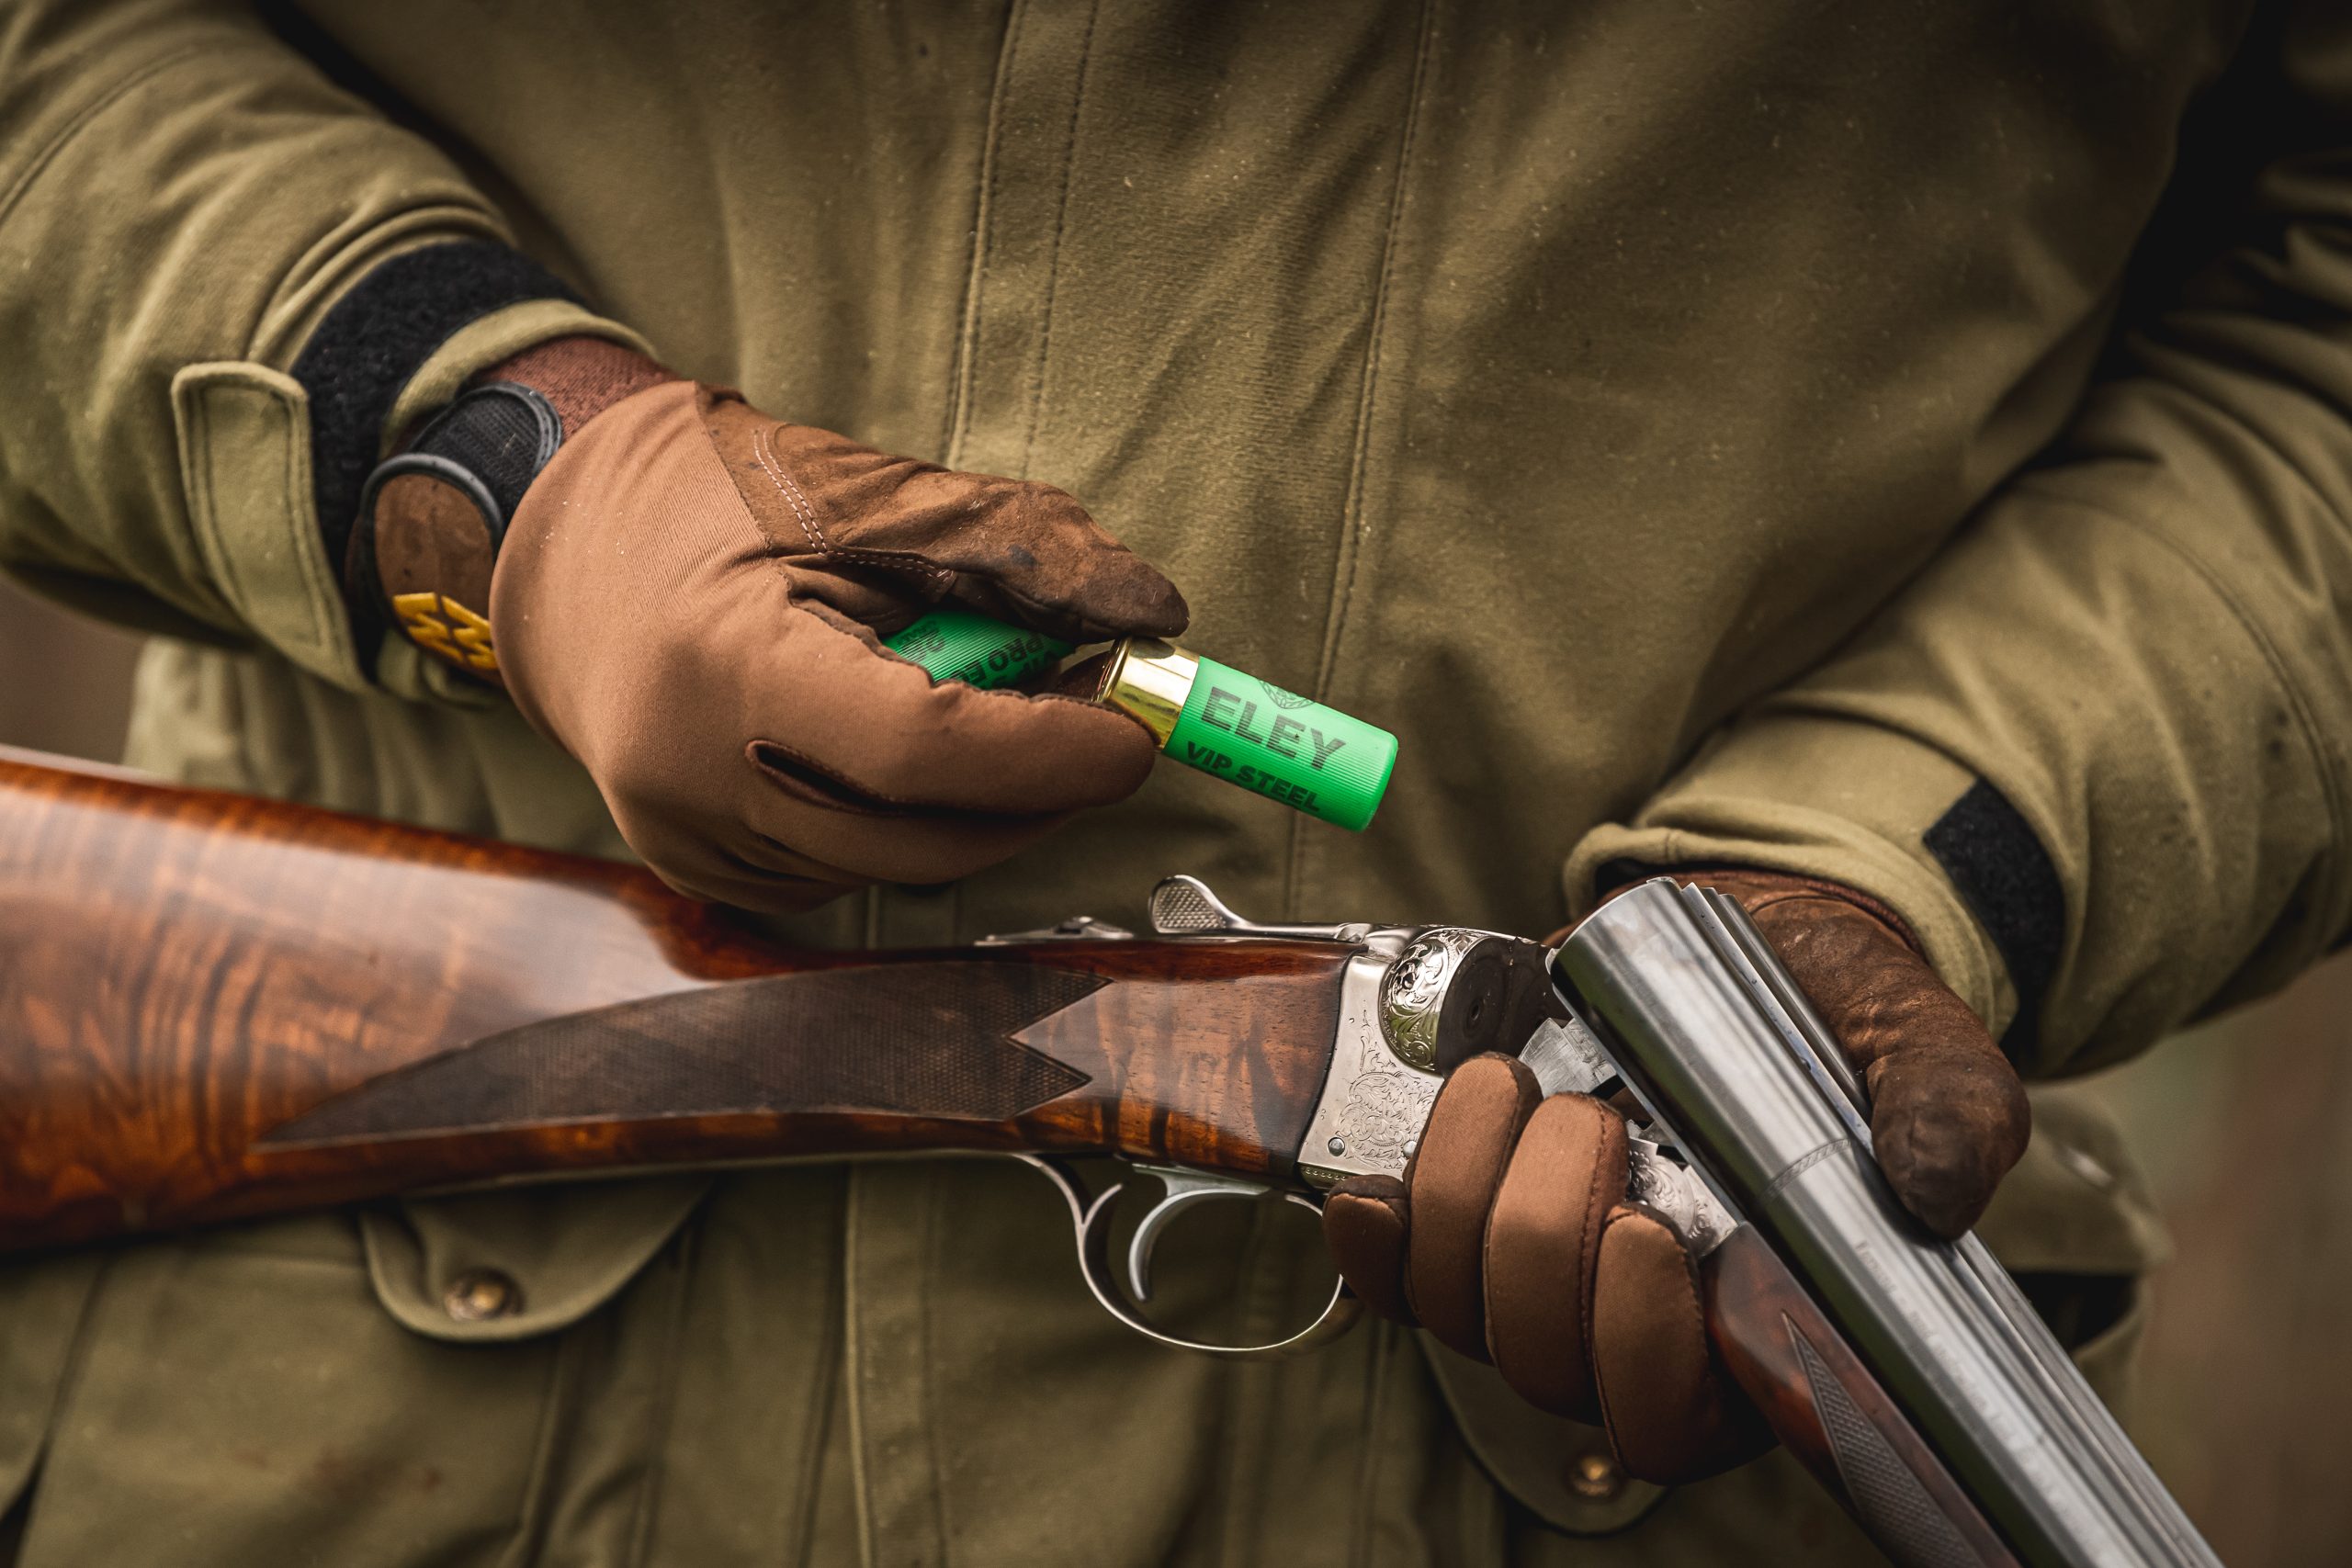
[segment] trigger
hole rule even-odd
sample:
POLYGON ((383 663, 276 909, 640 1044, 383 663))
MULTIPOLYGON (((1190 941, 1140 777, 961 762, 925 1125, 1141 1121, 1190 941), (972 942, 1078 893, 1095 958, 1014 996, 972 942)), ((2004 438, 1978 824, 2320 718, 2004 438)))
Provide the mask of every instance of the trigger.
POLYGON ((1149 1302, 1151 1260, 1157 1242, 1168 1224, 1189 1208, 1214 1199, 1256 1200, 1270 1190, 1243 1179, 1176 1168, 1139 1165, 1136 1171, 1159 1179, 1164 1194, 1141 1216, 1127 1249, 1125 1260, 1126 1286, 1136 1303, 1149 1302))

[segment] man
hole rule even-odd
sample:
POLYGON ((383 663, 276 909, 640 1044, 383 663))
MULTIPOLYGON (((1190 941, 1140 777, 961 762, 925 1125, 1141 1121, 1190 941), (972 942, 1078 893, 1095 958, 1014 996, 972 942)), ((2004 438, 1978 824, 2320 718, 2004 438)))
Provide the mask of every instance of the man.
MULTIPOLYGON (((2024 1074, 2112 1062, 2194 1011, 2281 983, 2352 923, 2344 838, 2352 461, 2352 28, 2316 3, 2249 22, 2241 6, 1221 7, 1012 0, 1005 7, 459 6, 26 0, 0 22, 0 557, 54 595, 164 634, 141 671, 131 759, 165 774, 643 860, 684 889, 769 911, 802 942, 927 943, 1136 908, 1157 874, 1192 870, 1257 918, 1404 918, 1544 931, 1648 869, 1703 874, 1751 906, 1869 1073, 1890 1178, 1927 1224, 1965 1227, 2025 1145, 2024 1074), (1162 633, 1398 731, 1403 756, 1380 820, 1353 838, 1150 761, 1126 720, 1058 695, 934 688, 875 641, 944 598, 1069 637, 1162 633), (2188 133, 2219 200, 2163 202, 2189 108, 2232 62, 2266 168, 2188 133)), ((1747 1457, 1745 1417, 1693 1340, 1679 1238, 1622 1196, 1616 1123, 1484 1060, 1448 1084, 1409 1180, 1342 1194, 1327 1222, 1340 1263, 1388 1320, 1301 1361, 1234 1367, 1152 1351, 1090 1311, 1050 1193, 984 1163, 828 1167, 414 1203, 9 1269, 0 1344, 0 1483, 22 1563, 1540 1563, 1868 1556, 1783 1455, 1664 1491, 1747 1457)), ((1987 1228, 2104 1356, 2149 1242, 2095 1130, 2045 1123, 1987 1228)), ((1189 1273, 1170 1307, 1270 1323, 1311 1282, 1295 1245, 1250 1237, 1239 1282, 1189 1273)))

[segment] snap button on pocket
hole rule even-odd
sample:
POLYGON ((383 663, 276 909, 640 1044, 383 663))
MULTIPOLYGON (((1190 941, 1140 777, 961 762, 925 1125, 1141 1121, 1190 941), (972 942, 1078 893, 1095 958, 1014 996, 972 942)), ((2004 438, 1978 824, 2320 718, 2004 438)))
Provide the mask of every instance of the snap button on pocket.
POLYGON ((1612 1501, 1623 1491, 1626 1477, 1611 1456, 1600 1453, 1586 1453, 1571 1461, 1567 1470, 1567 1481, 1572 1491, 1581 1497, 1597 1502, 1612 1501))
POLYGON ((509 1276, 496 1269, 481 1269, 462 1272, 451 1280, 443 1297, 443 1306, 450 1319, 466 1324, 513 1315, 523 1310, 523 1295, 520 1286, 509 1276))
POLYGON ((1498 1486, 1552 1530, 1580 1537, 1611 1535, 1629 1528, 1659 1505, 1667 1489, 1630 1477, 1616 1461, 1600 1429, 1538 1411, 1510 1390, 1492 1367, 1446 1349, 1425 1333, 1417 1336, 1461 1438, 1478 1465, 1498 1486))
POLYGON ((481 1192, 360 1209, 357 1219, 367 1249, 370 1282, 379 1303, 403 1327, 430 1339, 471 1344, 511 1342, 563 1329, 618 1295, 680 1228, 715 1179, 708 1173, 481 1192))

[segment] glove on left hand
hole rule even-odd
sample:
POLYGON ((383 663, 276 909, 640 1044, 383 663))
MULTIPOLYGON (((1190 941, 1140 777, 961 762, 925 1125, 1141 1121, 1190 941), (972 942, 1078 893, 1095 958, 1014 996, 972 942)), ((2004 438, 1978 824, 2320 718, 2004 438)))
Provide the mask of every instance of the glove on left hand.
MULTIPOLYGON (((1343 1276, 1377 1313, 1427 1328, 1452 1349, 1494 1364, 1518 1393, 1546 1411, 1603 1425, 1629 1473, 1663 1483, 1697 1478, 1761 1451, 1770 1436, 1708 1348, 1694 1262, 1669 1222, 1626 1199, 1627 1133, 1617 1111, 1583 1095, 1542 1099, 1532 1074, 1516 1059, 1487 1055, 1462 1065, 1442 1090, 1404 1179, 1356 1177, 1336 1188, 1326 1208, 1325 1235, 1343 1276)), ((2018 1077, 1970 1008, 1936 977, 1901 921, 1871 898, 1826 882, 1762 871, 1725 870, 1693 878, 1733 897, 1748 911, 1865 1077, 1877 1156, 1899 1199, 1937 1235, 1956 1237, 1973 1223, 2024 1148, 2030 1117, 2018 1077)))
POLYGON ((1080 809, 1119 802, 1143 784, 1159 753, 1153 736, 1128 716, 1051 691, 991 691, 932 678, 882 641, 944 601, 1075 644, 1181 632, 1188 611, 1172 583, 1104 532, 1071 496, 1042 483, 948 470, 759 412, 729 389, 680 380, 640 355, 589 338, 546 344, 498 367, 476 397, 498 416, 476 424, 461 402, 418 437, 415 452, 384 465, 352 546, 357 581, 374 579, 416 643, 502 680, 522 716, 584 766, 628 845, 666 882, 691 895, 759 909, 802 909, 873 881, 942 884, 1003 861, 1080 809), (562 427, 561 446, 494 487, 510 451, 545 448, 544 403, 562 427), (489 476, 475 499, 447 457, 455 450, 489 476), (507 511, 502 536, 481 522, 507 511))

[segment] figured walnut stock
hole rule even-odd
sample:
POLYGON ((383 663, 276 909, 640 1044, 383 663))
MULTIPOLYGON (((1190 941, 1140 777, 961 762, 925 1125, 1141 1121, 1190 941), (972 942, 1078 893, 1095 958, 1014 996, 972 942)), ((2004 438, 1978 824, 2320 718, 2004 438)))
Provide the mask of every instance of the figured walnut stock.
POLYGON ((932 1150, 1107 1152, 1284 1180, 1328 1067, 1346 949, 1323 943, 1091 942, 909 953, 788 951, 635 869, 221 793, 179 789, 0 751, 0 1251, 43 1247, 499 1179, 674 1164, 932 1150))
POLYGON ((1949 1471, 1764 1239, 1751 1228, 1740 1225, 1708 1256, 1701 1270, 1708 1329, 1717 1355, 1781 1440, 1900 1568, 2017 1568, 2017 1559, 1949 1471))

